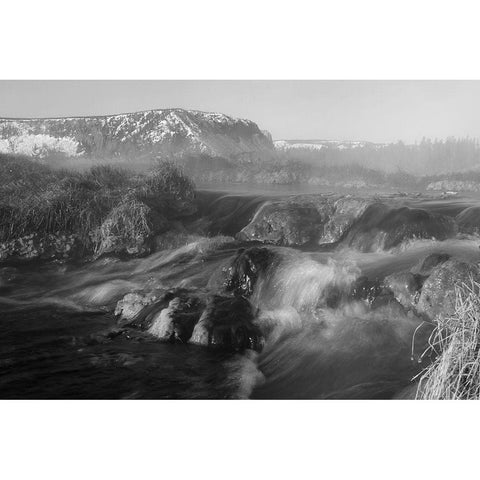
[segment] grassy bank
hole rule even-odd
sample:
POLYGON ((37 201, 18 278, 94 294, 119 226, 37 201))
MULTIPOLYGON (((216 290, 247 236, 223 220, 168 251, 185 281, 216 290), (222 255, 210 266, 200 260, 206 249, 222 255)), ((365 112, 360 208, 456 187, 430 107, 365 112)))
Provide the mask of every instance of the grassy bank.
POLYGON ((191 206, 194 195, 194 184, 181 170, 170 162, 159 162, 146 174, 135 174, 113 166, 95 166, 84 172, 56 170, 24 157, 0 155, 0 242, 6 242, 33 234, 42 237, 50 235, 77 235, 86 251, 100 253, 106 250, 137 243, 159 230, 166 229, 169 220, 185 213, 191 206))
POLYGON ((417 393, 417 399, 445 399, 449 400, 466 399, 480 399, 480 284, 472 280, 470 282, 461 284, 456 287, 455 312, 452 316, 439 319, 437 325, 430 338, 430 352, 436 359, 424 370, 419 378, 419 385, 417 393))

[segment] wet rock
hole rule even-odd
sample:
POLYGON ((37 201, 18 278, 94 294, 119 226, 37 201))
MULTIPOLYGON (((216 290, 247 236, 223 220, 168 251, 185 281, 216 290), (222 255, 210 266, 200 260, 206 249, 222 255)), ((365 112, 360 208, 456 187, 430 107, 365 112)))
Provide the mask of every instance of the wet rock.
POLYGON ((237 236, 238 240, 247 241, 255 240, 266 243, 285 246, 301 246, 316 241, 323 231, 323 224, 325 220, 314 205, 311 203, 295 203, 292 201, 279 201, 275 202, 268 202, 262 205, 248 225, 241 230, 237 236))
POLYGON ((240 249, 231 264, 224 269, 224 281, 223 285, 226 292, 231 292, 235 295, 249 297, 252 293, 260 274, 266 271, 269 266, 273 263, 276 257, 275 253, 270 249, 263 247, 254 247, 247 249, 240 249))
POLYGON ((433 269, 439 265, 447 261, 452 257, 446 253, 433 253, 429 255, 415 267, 412 270, 412 272, 422 276, 428 276, 432 273, 433 269))
POLYGON ((456 217, 456 221, 458 225, 460 232, 468 234, 476 235, 480 234, 480 206, 472 206, 467 208, 460 213, 456 217))
POLYGON ((371 280, 365 276, 361 276, 356 280, 352 286, 351 295, 355 300, 364 300, 370 304, 379 296, 382 291, 382 287, 378 279, 371 280))
POLYGON ((250 303, 244 297, 231 297, 213 296, 208 300, 207 305, 199 321, 195 326, 190 342, 196 344, 208 346, 214 346, 237 350, 249 349, 260 350, 263 344, 263 338, 259 329, 253 322, 254 316, 254 312, 250 303))
POLYGON ((192 336, 193 330, 200 317, 202 309, 202 302, 197 298, 184 295, 173 298, 169 302, 168 307, 163 309, 153 317, 151 326, 147 332, 161 339, 172 341, 178 341, 184 343, 188 341, 192 336))
POLYGON ((434 268, 431 274, 426 280, 422 288, 417 307, 418 311, 425 314, 432 319, 434 319, 441 315, 445 317, 453 314, 455 310, 455 286, 464 283, 468 285, 473 280, 480 281, 480 271, 478 265, 462 262, 454 259, 450 259, 434 268))
POLYGON ((118 321, 119 325, 127 325, 134 321, 145 308, 158 300, 158 296, 154 294, 130 293, 123 297, 117 304, 114 314, 119 317, 118 321))
POLYGON ((328 220, 325 224, 323 234, 318 242, 321 244, 325 244, 334 243, 342 239, 356 221, 365 211, 371 201, 349 197, 343 197, 337 200, 336 200, 333 206, 333 211, 330 215, 328 220))
POLYGON ((59 235, 50 234, 43 236, 36 234, 31 234, 20 238, 5 242, 0 243, 0 262, 21 262, 38 260, 47 261, 66 261, 75 258, 80 254, 81 246, 77 236, 73 235, 59 235))
POLYGON ((347 235, 345 240, 346 244, 363 252, 369 252, 381 250, 388 250, 399 245, 406 240, 427 239, 445 240, 456 235, 458 229, 454 219, 445 215, 432 213, 422 209, 415 209, 407 207, 391 208, 380 202, 369 206, 355 224, 347 235))
POLYGON ((420 294, 420 290, 423 282, 421 277, 410 272, 401 272, 388 275, 383 282, 385 287, 390 290, 397 301, 406 308, 412 308, 417 304, 420 294))

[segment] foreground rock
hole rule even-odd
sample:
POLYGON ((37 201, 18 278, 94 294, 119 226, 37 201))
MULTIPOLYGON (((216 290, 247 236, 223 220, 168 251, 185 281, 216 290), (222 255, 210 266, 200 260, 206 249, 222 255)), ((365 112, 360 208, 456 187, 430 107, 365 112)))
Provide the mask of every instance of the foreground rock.
POLYGON ((270 249, 263 247, 255 247, 248 249, 240 249, 237 255, 228 267, 224 268, 224 279, 223 286, 226 292, 231 292, 235 295, 248 297, 252 295, 255 286, 260 275, 265 272, 272 264, 276 257, 275 253, 270 249))
POLYGON ((468 285, 473 281, 480 281, 480 271, 478 265, 462 262, 455 259, 451 259, 441 264, 434 268, 431 274, 426 280, 422 288, 417 307, 418 311, 425 314, 431 319, 435 319, 442 315, 444 317, 452 315, 455 311, 455 286, 464 283, 468 285))
POLYGON ((253 323, 254 317, 254 312, 249 302, 245 299, 241 297, 231 297, 213 296, 208 300, 207 305, 199 321, 195 326, 190 342, 198 345, 225 347, 237 350, 249 349, 260 350, 263 345, 263 337, 258 327, 253 323))
POLYGON ((148 305, 150 305, 158 300, 158 296, 152 293, 144 294, 137 292, 126 294, 119 302, 118 301, 114 314, 118 317, 118 323, 122 326, 127 325, 133 322, 148 305))
POLYGON ((152 318, 152 324, 148 331, 151 334, 161 339, 166 340, 185 343, 191 338, 194 328, 200 317, 202 309, 202 302, 197 298, 184 295, 180 295, 170 300, 167 307, 163 309, 152 318))
POLYGON ((206 302, 200 297, 186 290, 176 289, 159 295, 151 294, 130 293, 118 302, 115 314, 119 316, 118 326, 141 329, 162 340, 173 342, 190 343, 211 347, 220 347, 230 350, 261 349, 263 342, 263 337, 260 330, 254 323, 254 311, 249 301, 242 297, 212 296, 208 298, 206 302))

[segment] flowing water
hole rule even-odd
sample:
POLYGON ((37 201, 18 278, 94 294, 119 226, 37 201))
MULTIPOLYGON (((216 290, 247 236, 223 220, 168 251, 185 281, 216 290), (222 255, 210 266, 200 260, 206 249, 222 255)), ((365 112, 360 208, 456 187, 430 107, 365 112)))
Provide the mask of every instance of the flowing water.
MULTIPOLYGON (((18 265, 0 269, 0 310, 2 333, 0 340, 0 398, 390 398, 401 395, 421 368, 420 358, 432 328, 411 312, 388 303, 373 310, 367 302, 352 299, 336 301, 332 292, 342 296, 362 276, 374 279, 413 268, 431 253, 447 253, 468 261, 480 261, 479 241, 476 237, 456 234, 442 241, 411 239, 392 248, 386 248, 374 220, 355 226, 343 241, 326 248, 268 246, 275 258, 259 276, 249 300, 268 335, 261 351, 232 351, 183 343, 170 343, 159 340, 152 329, 120 328, 113 313, 116 303, 127 293, 152 289, 182 288, 200 297, 218 293, 222 287, 222 274, 241 249, 252 245, 231 238, 251 220, 264 201, 287 193, 273 192, 263 195, 242 192, 232 196, 205 190, 200 196, 202 208, 196 224, 203 225, 205 216, 210 218, 209 233, 195 234, 145 258, 128 260, 102 259, 92 263, 76 265, 18 265)), ((413 197, 400 200, 409 209, 420 209, 453 217, 477 201, 463 198, 430 199, 413 197)))

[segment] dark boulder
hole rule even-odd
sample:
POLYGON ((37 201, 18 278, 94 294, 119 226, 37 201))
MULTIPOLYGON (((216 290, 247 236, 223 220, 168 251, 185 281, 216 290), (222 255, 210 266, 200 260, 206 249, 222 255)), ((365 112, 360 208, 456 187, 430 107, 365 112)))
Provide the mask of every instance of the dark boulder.
POLYGON ((351 296, 356 300, 363 300, 370 304, 380 295, 382 291, 382 287, 378 279, 371 280, 365 276, 361 276, 356 280, 352 286, 351 292, 351 296))
POLYGON ((389 250, 400 245, 405 240, 426 239, 444 240, 455 236, 458 230, 454 219, 448 216, 429 212, 425 210, 406 207, 392 208, 380 202, 369 206, 364 213, 358 220, 347 235, 345 241, 347 245, 363 252, 368 252, 380 250, 389 250))
POLYGON ((250 303, 244 297, 231 297, 213 296, 207 300, 207 305, 200 319, 194 328, 193 333, 190 339, 191 343, 208 346, 213 346, 236 350, 242 350, 247 349, 260 350, 263 345, 263 338, 259 328, 253 323, 254 317, 254 312, 250 303))
POLYGON ((175 288, 167 291, 159 289, 150 291, 145 293, 137 292, 130 293, 126 295, 118 302, 115 310, 115 314, 118 318, 117 322, 119 326, 126 326, 144 330, 148 330, 152 325, 155 318, 160 312, 168 307, 170 302, 179 296, 187 302, 191 295, 187 289, 175 288))
POLYGON ((385 277, 383 283, 386 288, 391 291, 394 297, 400 304, 406 308, 413 308, 417 303, 420 295, 420 291, 423 281, 422 277, 409 272, 398 272, 385 277))
POLYGON ((254 247, 247 249, 240 249, 230 265, 223 269, 224 279, 223 286, 226 292, 231 292, 235 295, 248 297, 252 294, 256 283, 260 275, 265 272, 274 261, 276 257, 275 253, 270 249, 263 247, 254 247))
POLYGON ((335 201, 333 207, 333 211, 329 216, 328 220, 325 224, 323 230, 323 234, 319 240, 319 244, 328 244, 337 242, 342 239, 359 217, 364 213, 366 209, 372 202, 368 200, 346 196, 335 201))
POLYGON ((244 241, 252 241, 252 240, 284 246, 300 246, 316 242, 323 232, 323 226, 325 219, 319 212, 313 203, 288 201, 277 201, 264 203, 255 214, 250 223, 241 230, 237 236, 238 239, 244 241))
POLYGON ((447 261, 452 257, 446 253, 433 253, 429 255, 415 267, 412 270, 412 272, 422 276, 428 276, 432 273, 433 269, 439 265, 447 261))
POLYGON ((175 297, 169 301, 168 306, 154 315, 148 332, 156 337, 174 342, 177 341, 185 343, 189 340, 192 335, 194 328, 200 317, 202 310, 203 304, 198 298, 183 294, 175 297))

